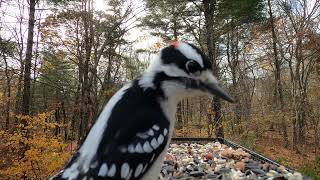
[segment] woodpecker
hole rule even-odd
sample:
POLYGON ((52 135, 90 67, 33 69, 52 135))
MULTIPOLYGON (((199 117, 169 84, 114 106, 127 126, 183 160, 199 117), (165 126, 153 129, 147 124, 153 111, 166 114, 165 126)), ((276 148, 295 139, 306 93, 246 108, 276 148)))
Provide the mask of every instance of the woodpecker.
POLYGON ((94 179, 117 179, 132 180, 136 179, 151 180, 158 179, 164 157, 169 144, 174 128, 176 108, 178 102, 183 98, 192 96, 204 93, 218 96, 230 102, 234 101, 219 85, 213 73, 211 63, 202 51, 194 45, 189 43, 176 41, 172 44, 162 49, 158 55, 143 74, 121 88, 109 101, 100 114, 85 140, 76 153, 71 159, 64 169, 51 179, 85 179, 89 180, 94 179))

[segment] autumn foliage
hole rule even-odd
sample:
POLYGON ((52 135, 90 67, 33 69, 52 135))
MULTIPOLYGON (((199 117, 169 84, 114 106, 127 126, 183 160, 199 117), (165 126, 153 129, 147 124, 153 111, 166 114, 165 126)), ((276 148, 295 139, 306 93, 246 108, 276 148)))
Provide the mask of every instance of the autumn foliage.
POLYGON ((51 175, 62 167, 65 162, 70 158, 71 152, 66 151, 67 144, 62 141, 62 138, 53 135, 54 129, 63 125, 52 122, 49 121, 53 113, 41 113, 35 116, 17 116, 17 120, 18 122, 16 126, 13 130, 5 131, 0 131, 0 136, 2 143, 0 146, 1 153, 0 166, 0 179, 20 179, 24 177, 27 177, 31 179, 44 179, 51 175))
POLYGON ((233 105, 210 97, 201 97, 184 99, 177 105, 175 137, 210 137, 221 136, 253 149, 290 167, 298 169, 303 173, 312 177, 320 177, 320 53, 320 0, 291 0, 231 0, 203 1, 145 0, 139 1, 127 0, 0 0, 0 172, 0 179, 44 179, 60 170, 72 154, 72 147, 78 147, 86 136, 105 104, 117 90, 127 82, 142 74, 158 51, 175 39, 190 42, 198 46, 209 58, 220 83, 236 101, 233 105))

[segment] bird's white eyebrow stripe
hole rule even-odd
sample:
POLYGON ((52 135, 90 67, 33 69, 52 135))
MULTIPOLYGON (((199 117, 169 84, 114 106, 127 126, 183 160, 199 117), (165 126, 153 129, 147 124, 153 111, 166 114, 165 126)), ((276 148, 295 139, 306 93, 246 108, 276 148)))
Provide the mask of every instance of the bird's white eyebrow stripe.
POLYGON ((194 61, 198 62, 201 67, 204 67, 203 61, 201 55, 192 47, 188 44, 183 42, 180 42, 177 48, 181 53, 189 59, 196 60, 194 61))

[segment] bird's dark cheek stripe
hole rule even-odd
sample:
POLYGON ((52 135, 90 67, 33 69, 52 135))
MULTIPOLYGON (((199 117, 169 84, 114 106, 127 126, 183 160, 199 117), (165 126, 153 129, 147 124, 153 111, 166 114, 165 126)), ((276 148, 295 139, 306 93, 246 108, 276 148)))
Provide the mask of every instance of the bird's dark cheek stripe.
POLYGON ((185 85, 186 89, 194 89, 205 90, 204 86, 202 85, 203 83, 201 81, 189 78, 183 77, 178 77, 177 79, 176 77, 176 81, 177 81, 182 84, 185 85))
POLYGON ((161 90, 161 86, 162 82, 167 81, 175 81, 182 84, 186 86, 187 89, 196 89, 205 90, 205 87, 201 81, 190 78, 184 77, 171 77, 167 75, 163 72, 159 72, 161 73, 157 73, 153 82, 156 86, 156 90, 157 89, 161 90))

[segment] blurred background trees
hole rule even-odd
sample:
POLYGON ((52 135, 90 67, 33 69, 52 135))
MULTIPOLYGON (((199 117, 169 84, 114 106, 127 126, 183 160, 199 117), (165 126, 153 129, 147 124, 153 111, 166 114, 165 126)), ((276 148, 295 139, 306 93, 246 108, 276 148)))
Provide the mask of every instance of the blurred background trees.
MULTIPOLYGON (((262 152, 290 166, 297 167, 307 165, 297 163, 302 158, 308 158, 312 163, 319 153, 320 139, 320 82, 320 1, 292 0, 178 0, 146 0, 142 1, 124 0, 79 0, 75 1, 53 0, 0 0, 0 100, 0 137, 3 143, 0 147, 0 154, 6 154, 0 162, 0 177, 20 178, 25 177, 41 178, 51 174, 58 169, 87 134, 104 104, 124 83, 141 74, 161 47, 176 39, 195 43, 207 54, 213 64, 214 72, 224 86, 238 101, 234 104, 228 104, 215 98, 203 97, 182 100, 178 106, 175 136, 193 136, 210 137, 223 136, 262 152), (39 163, 43 159, 52 163, 45 168, 39 163), (52 143, 46 141, 40 137, 52 138, 52 143), (58 159, 60 153, 64 153, 62 159, 58 159), (19 168, 22 164, 29 168, 19 168)), ((313 168, 311 174, 320 170, 313 168)))

